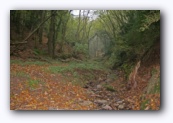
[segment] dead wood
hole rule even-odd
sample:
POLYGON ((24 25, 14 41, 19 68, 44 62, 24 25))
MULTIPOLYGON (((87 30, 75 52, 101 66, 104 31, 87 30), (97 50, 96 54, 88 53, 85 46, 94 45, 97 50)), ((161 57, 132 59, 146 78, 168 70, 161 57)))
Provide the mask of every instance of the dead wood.
POLYGON ((21 41, 23 42, 18 42, 10 43, 10 45, 14 45, 25 44, 28 42, 26 41, 21 41))

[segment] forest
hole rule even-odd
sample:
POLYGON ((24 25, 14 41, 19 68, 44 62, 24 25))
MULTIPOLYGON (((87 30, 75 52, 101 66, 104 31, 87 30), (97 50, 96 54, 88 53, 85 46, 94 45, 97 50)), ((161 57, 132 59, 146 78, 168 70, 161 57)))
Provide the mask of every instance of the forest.
POLYGON ((10 109, 13 110, 160 110, 160 92, 161 88, 160 77, 160 10, 10 10, 10 109))

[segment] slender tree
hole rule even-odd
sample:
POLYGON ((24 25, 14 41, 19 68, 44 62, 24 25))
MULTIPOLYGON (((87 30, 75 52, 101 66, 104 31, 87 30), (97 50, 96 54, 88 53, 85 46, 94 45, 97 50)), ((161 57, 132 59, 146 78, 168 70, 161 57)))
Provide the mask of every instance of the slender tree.
POLYGON ((49 57, 50 55, 53 59, 55 56, 54 57, 55 52, 54 54, 55 50, 55 39, 56 41, 55 36, 56 38, 55 33, 55 29, 56 25, 55 27, 56 21, 56 15, 55 10, 51 10, 51 13, 52 17, 51 15, 50 26, 49 30, 48 45, 48 49, 49 57))
MULTIPOLYGON (((42 44, 42 40, 43 34, 44 25, 42 25, 39 30, 39 44, 42 44)), ((41 18, 40 16, 40 22, 43 22, 44 18, 45 20, 46 11, 45 10, 41 10, 40 13, 41 18)))

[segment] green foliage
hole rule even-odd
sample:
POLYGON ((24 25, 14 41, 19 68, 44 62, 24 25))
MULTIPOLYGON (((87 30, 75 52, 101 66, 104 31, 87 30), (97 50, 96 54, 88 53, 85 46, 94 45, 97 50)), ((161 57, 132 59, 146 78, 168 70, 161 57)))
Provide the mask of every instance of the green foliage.
POLYGON ((13 75, 19 77, 23 77, 30 78, 30 76, 24 72, 20 71, 21 72, 10 73, 13 75))
POLYGON ((155 85, 153 93, 160 93, 160 80, 159 78, 159 82, 155 85))
POLYGON ((61 53, 58 57, 62 59, 66 59, 72 57, 72 54, 61 53))
POLYGON ((146 106, 149 102, 148 98, 147 100, 143 100, 141 103, 140 109, 143 110, 147 107, 146 106))
POLYGON ((96 77, 95 76, 92 72, 87 72, 89 73, 85 73, 85 74, 82 78, 85 80, 92 80, 96 77))
POLYGON ((154 10, 152 11, 148 11, 145 15, 143 20, 142 21, 141 28, 140 26, 140 31, 145 31, 145 30, 150 28, 150 25, 154 23, 159 21, 160 19, 160 11, 158 10, 154 10))
POLYGON ((152 76, 158 72, 156 68, 155 70, 154 67, 151 72, 152 76))
MULTIPOLYGON (((132 11, 109 11, 105 14, 104 12, 104 16, 101 20, 105 19, 104 23, 108 25, 115 24, 116 24, 116 31, 113 38, 111 47, 109 51, 111 53, 110 57, 106 63, 106 64, 112 68, 116 68, 121 66, 121 67, 128 75, 130 68, 125 64, 134 64, 137 60, 141 58, 144 53, 150 48, 160 35, 160 11, 154 10, 149 11, 151 10, 145 11, 147 10, 139 11, 134 10, 132 11), (117 26, 116 22, 117 23, 119 24, 117 26), (111 17, 113 18, 108 18, 111 17)), ((109 31, 107 32, 111 34, 111 30, 107 30, 109 31)), ((113 32, 113 27, 112 30, 113 32)))
POLYGON ((160 93, 160 78, 156 79, 158 80, 155 84, 150 93, 151 94, 160 93))
MULTIPOLYGON (((71 43, 75 44, 74 49, 74 54, 77 55, 79 54, 88 55, 88 40, 94 35, 98 32, 103 32, 109 37, 110 41, 110 47, 107 47, 107 56, 111 57, 104 63, 111 68, 116 68, 122 66, 122 64, 135 63, 153 44, 153 43, 160 35, 160 10, 99 10, 95 10, 86 17, 86 12, 81 14, 81 16, 74 16, 70 14, 68 10, 63 10, 61 11, 56 11, 56 22, 55 27, 56 25, 55 31, 56 43, 58 42, 61 44, 67 43, 71 43), (88 18, 92 16, 96 16, 98 17, 92 20, 88 18)), ((10 22, 14 22, 12 23, 17 25, 14 26, 22 28, 26 26, 30 31, 40 23, 41 16, 40 15, 41 11, 26 11, 28 10, 21 11, 13 10, 10 14, 10 22)), ((50 25, 50 20, 44 23, 44 32, 48 30, 50 25)), ((44 52, 42 50, 34 49, 34 54, 39 55, 44 55, 44 52)), ((45 14, 45 18, 50 16, 51 12, 46 10, 45 14)), ((71 56, 64 55, 64 58, 67 58, 71 56)), ((127 68, 123 66, 122 68, 127 68)))
POLYGON ((153 94, 160 93, 160 85, 161 87, 160 82, 160 70, 158 69, 153 68, 151 72, 152 75, 148 82, 146 93, 149 94, 153 94))
POLYGON ((74 52, 77 53, 81 53, 87 55, 88 51, 88 44, 75 43, 74 52))
POLYGON ((92 61, 90 62, 84 62, 80 63, 76 62, 72 62, 68 65, 66 66, 51 66, 49 67, 49 71, 53 73, 58 73, 71 72, 75 70, 76 69, 91 70, 101 70, 105 69, 106 71, 106 69, 103 65, 99 65, 102 63, 99 63, 92 61))
POLYGON ((53 73, 59 73, 71 70, 71 68, 69 68, 65 66, 66 67, 56 66, 51 66, 50 68, 49 66, 49 70, 53 73))
MULTIPOLYGON (((119 64, 119 59, 116 58, 115 53, 112 53, 108 60, 105 61, 105 65, 110 68, 111 68, 116 64, 119 64)), ((117 66, 118 66, 119 65, 117 65, 117 66)))
POLYGON ((35 55, 44 55, 45 53, 43 50, 35 48, 33 51, 35 55))
POLYGON ((10 64, 19 64, 24 66, 27 65, 37 65, 41 66, 49 63, 46 62, 38 61, 31 61, 27 60, 29 61, 16 60, 10 60, 10 64))
POLYGON ((124 63, 121 67, 122 70, 124 70, 125 78, 127 79, 132 70, 134 66, 135 65, 129 65, 131 64, 124 63))
POLYGON ((73 76, 76 77, 80 76, 79 75, 77 72, 73 72, 73 76))
POLYGON ((10 60, 10 64, 21 64, 22 62, 23 61, 17 59, 15 60, 10 60))
POLYGON ((37 88, 40 82, 39 80, 29 80, 28 82, 28 86, 32 89, 33 89, 37 88))
POLYGON ((106 90, 113 92, 117 92, 116 91, 113 86, 109 85, 110 84, 106 84, 103 86, 107 89, 106 90))

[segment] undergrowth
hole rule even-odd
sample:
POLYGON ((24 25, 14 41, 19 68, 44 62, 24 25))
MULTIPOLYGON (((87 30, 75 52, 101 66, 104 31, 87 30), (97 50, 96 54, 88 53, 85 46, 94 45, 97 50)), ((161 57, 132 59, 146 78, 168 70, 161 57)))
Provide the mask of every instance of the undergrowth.
POLYGON ((43 65, 48 64, 48 63, 41 61, 31 61, 33 60, 28 61, 16 60, 10 60, 10 64, 19 64, 23 66, 28 65, 41 65, 39 66, 43 65))
POLYGON ((41 82, 40 80, 35 80, 31 79, 29 80, 28 81, 28 87, 32 90, 36 89, 39 85, 41 82))
MULTIPOLYGON (((107 68, 102 65, 98 62, 80 62, 82 63, 74 62, 70 62, 72 63, 68 63, 70 64, 66 66, 51 66, 49 67, 49 71, 53 73, 58 73, 71 72, 77 70, 75 69, 88 70, 108 70, 107 68)), ((73 72, 74 76, 76 76, 75 73, 74 74, 73 72)))

